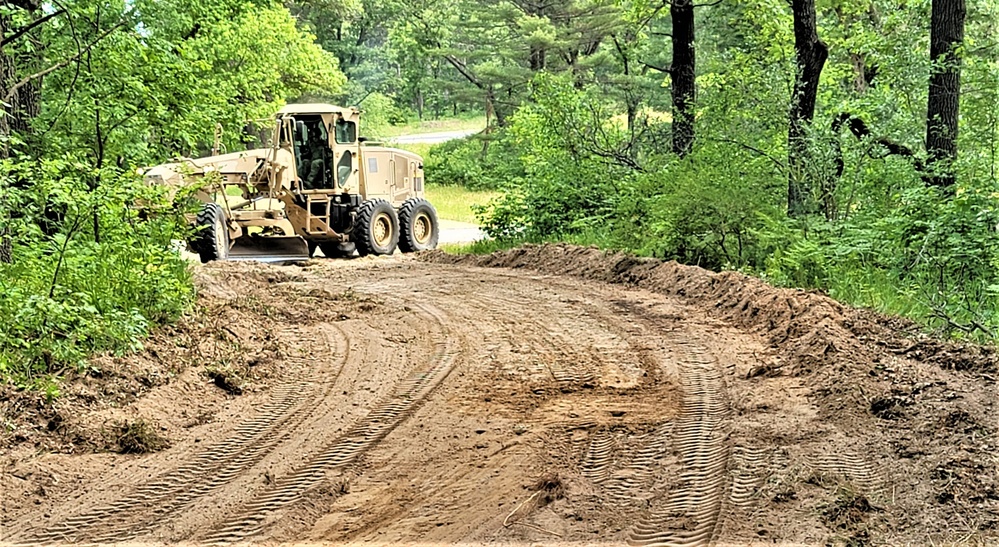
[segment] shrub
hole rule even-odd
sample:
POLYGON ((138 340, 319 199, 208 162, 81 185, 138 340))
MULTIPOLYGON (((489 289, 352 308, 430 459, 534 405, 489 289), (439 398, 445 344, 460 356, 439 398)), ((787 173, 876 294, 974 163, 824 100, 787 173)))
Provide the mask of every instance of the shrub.
POLYGON ((42 165, 40 169, 29 168, 35 182, 10 192, 8 204, 19 204, 0 213, 0 218, 9 217, 13 263, 0 263, 0 327, 0 378, 29 388, 39 376, 58 373, 66 368, 85 369, 87 356, 97 352, 123 352, 137 349, 152 326, 176 319, 187 307, 194 293, 186 262, 178 254, 174 240, 183 239, 184 221, 172 214, 142 221, 129 204, 160 199, 133 177, 114 180, 115 195, 91 193, 73 177, 74 166, 66 166, 59 179, 45 175, 44 169, 58 166, 42 165), (99 224, 99 232, 94 229, 95 219, 99 224))
POLYGON ((520 151, 506 130, 494 129, 492 133, 476 135, 468 138, 451 140, 432 147, 425 159, 425 170, 428 184, 455 185, 475 190, 494 190, 510 186, 524 177, 525 171, 520 158, 520 151))

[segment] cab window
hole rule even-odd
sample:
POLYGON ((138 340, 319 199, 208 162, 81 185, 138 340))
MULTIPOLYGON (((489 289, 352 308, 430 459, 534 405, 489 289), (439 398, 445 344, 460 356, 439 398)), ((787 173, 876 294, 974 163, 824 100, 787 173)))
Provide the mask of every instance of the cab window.
POLYGON ((335 136, 337 144, 346 144, 355 142, 357 139, 356 123, 340 118, 336 121, 335 130, 335 136))

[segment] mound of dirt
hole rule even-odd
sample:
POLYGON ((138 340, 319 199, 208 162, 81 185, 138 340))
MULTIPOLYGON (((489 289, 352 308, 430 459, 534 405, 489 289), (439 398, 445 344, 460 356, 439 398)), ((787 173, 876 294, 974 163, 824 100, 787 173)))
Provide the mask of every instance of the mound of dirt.
MULTIPOLYGON (((696 267, 564 244, 531 245, 483 256, 456 256, 438 252, 422 254, 421 261, 469 266, 513 268, 632 286, 680 298, 726 322, 764 335, 779 359, 748 371, 745 378, 786 376, 796 378, 809 388, 808 398, 818 407, 822 420, 854 435, 851 445, 870 453, 886 476, 895 477, 889 510, 875 507, 847 492, 840 506, 827 510, 831 525, 842 527, 845 539, 865 543, 871 530, 884 542, 917 525, 926 530, 942 530, 959 518, 980 537, 994 537, 999 523, 999 483, 995 456, 998 415, 995 406, 996 353, 993 348, 932 339, 906 321, 848 307, 820 294, 773 287, 762 281, 736 272, 715 273, 696 267), (906 496, 896 496, 896 488, 910 488, 906 496)), ((798 494, 781 492, 791 499, 798 494)))

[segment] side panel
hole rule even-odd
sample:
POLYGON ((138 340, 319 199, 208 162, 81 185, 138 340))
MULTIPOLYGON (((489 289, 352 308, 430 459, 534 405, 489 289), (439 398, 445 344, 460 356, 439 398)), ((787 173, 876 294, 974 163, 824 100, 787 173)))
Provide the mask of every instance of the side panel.
POLYGON ((399 149, 370 146, 361 147, 365 176, 364 195, 365 199, 380 198, 388 201, 397 207, 410 197, 424 197, 424 184, 422 160, 418 155, 399 149))
POLYGON ((391 154, 375 148, 361 147, 361 161, 365 176, 365 183, 362 189, 363 199, 381 199, 392 200, 393 187, 395 179, 392 168, 391 154))

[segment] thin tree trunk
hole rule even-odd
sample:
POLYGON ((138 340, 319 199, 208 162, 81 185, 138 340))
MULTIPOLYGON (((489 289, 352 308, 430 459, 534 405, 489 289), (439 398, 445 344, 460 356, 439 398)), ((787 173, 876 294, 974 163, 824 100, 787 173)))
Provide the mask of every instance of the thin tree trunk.
POLYGON ((695 135, 694 106, 695 100, 695 34, 693 0, 672 0, 670 10, 673 28, 672 48, 673 58, 670 73, 672 84, 673 118, 672 124, 673 152, 682 158, 689 154, 692 148, 695 135))
POLYGON ((546 67, 546 51, 543 47, 531 46, 529 58, 529 64, 531 72, 538 72, 544 70, 546 67))
POLYGON ((815 5, 815 0, 792 0, 797 70, 789 114, 788 149, 788 215, 795 216, 815 212, 815 202, 812 198, 811 186, 807 172, 808 162, 808 151, 806 131, 814 116, 820 75, 828 55, 828 47, 818 38, 815 5))
POLYGON ((949 187, 955 183, 953 164, 958 154, 957 144, 959 107, 961 62, 957 49, 963 40, 966 9, 964 0, 932 0, 930 57, 934 67, 929 80, 926 143, 931 173, 930 183, 936 186, 949 187))

